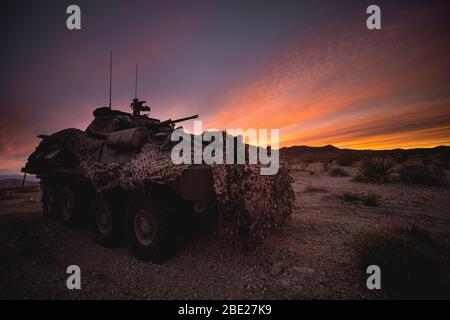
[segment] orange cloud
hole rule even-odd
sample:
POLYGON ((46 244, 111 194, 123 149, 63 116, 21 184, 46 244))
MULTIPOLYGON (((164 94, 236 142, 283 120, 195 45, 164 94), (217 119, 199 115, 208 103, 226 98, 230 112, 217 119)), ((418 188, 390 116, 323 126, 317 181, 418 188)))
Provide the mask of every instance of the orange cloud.
POLYGON ((430 38, 430 30, 426 28, 418 29, 414 37, 410 37, 407 30, 400 25, 391 27, 389 31, 371 36, 358 30, 332 40, 327 37, 312 39, 281 53, 266 70, 261 70, 254 80, 242 88, 235 88, 227 93, 233 98, 225 100, 223 104, 216 107, 219 111, 207 120, 208 127, 221 128, 281 128, 281 146, 301 144, 322 145, 330 144, 351 148, 374 148, 381 149, 401 147, 405 148, 433 146, 450 143, 450 130, 441 124, 450 119, 450 84, 448 80, 450 65, 446 53, 449 46, 436 47, 440 35, 433 33, 436 38, 430 38))

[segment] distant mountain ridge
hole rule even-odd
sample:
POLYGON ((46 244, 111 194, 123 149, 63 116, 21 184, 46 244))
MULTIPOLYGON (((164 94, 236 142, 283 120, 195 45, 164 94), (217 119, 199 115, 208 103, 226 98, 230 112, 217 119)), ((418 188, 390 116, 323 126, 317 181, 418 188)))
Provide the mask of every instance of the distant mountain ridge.
MULTIPOLYGON (((280 148, 280 155, 290 160, 305 160, 303 159, 318 160, 332 158, 342 155, 375 156, 392 155, 419 155, 446 154, 450 157, 450 146, 440 146, 432 148, 401 149, 381 150, 363 150, 341 149, 332 145, 328 145, 316 147, 302 145, 300 146, 293 146, 280 148)), ((1 175, 0 173, 0 188, 13 187, 22 186, 23 174, 11 174, 1 175)), ((40 181, 35 175, 27 175, 25 185, 37 185, 40 181)))
MULTIPOLYGON (((22 186, 23 176, 24 175, 15 174, 11 174, 9 175, 0 175, 0 188, 3 188, 18 187, 22 186)), ((32 175, 27 175, 25 183, 25 186, 39 185, 39 179, 32 175)))
POLYGON ((399 149, 383 150, 364 150, 342 149, 329 145, 318 147, 303 146, 298 146, 284 147, 280 149, 280 154, 289 159, 310 159, 329 158, 341 155, 350 154, 363 156, 388 155, 398 154, 401 155, 417 155, 440 154, 448 153, 450 156, 450 146, 440 146, 432 148, 399 149))

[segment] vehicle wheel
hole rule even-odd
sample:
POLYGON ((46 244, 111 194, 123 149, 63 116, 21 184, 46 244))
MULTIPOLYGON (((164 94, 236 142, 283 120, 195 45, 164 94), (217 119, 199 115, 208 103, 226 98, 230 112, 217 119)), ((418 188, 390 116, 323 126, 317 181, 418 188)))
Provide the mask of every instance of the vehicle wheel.
POLYGON ((130 216, 131 238, 132 250, 135 255, 145 260, 159 262, 168 256, 172 246, 169 227, 169 216, 160 206, 147 200, 148 201, 138 201, 138 203, 131 212, 130 216))
POLYGON ((75 187, 69 185, 65 185, 61 191, 61 219, 64 224, 68 226, 73 226, 80 221, 80 217, 81 213, 79 209, 80 204, 79 202, 80 200, 76 192, 75 187))
POLYGON ((103 195, 99 195, 96 200, 95 207, 95 235, 97 243, 104 247, 116 247, 122 243, 125 228, 124 221, 125 223, 124 215, 121 211, 119 206, 115 204, 115 201, 103 195))
POLYGON ((59 217, 60 211, 60 202, 59 195, 55 186, 49 183, 41 183, 42 192, 41 202, 42 202, 44 216, 48 218, 55 219, 59 217))

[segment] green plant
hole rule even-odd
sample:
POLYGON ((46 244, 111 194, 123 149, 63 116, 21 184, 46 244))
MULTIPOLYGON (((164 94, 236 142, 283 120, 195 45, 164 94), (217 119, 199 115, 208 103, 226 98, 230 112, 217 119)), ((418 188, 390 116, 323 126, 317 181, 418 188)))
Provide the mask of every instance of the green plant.
POLYGON ((376 194, 370 191, 365 195, 364 195, 363 199, 363 203, 367 206, 377 207, 379 204, 379 196, 376 194))
POLYGON ((367 267, 371 265, 379 265, 382 275, 382 288, 389 298, 413 299, 422 298, 450 298, 449 278, 447 273, 449 259, 448 248, 438 242, 424 229, 414 225, 412 226, 396 226, 366 231, 354 235, 349 243, 357 257, 361 271, 365 274, 367 267))
POLYGON ((359 170, 361 177, 363 181, 379 183, 386 183, 390 181, 390 174, 393 168, 393 164, 390 160, 386 159, 374 158, 364 158, 361 162, 359 170))

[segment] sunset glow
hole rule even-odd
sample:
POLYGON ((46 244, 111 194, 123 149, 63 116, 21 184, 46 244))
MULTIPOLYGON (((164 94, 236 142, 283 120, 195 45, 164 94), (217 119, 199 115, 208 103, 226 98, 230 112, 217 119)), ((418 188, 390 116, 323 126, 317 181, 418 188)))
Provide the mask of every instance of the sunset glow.
POLYGON ((1 62, 0 173, 18 172, 39 140, 36 135, 44 133, 48 134, 67 127, 85 128, 92 119, 92 110, 107 103, 109 49, 114 51, 113 107, 127 112, 134 93, 134 63, 139 60, 140 70, 139 96, 152 107, 151 116, 163 119, 199 114, 205 129, 248 128, 280 129, 281 146, 305 145, 318 146, 331 144, 340 148, 363 149, 426 148, 450 144, 450 78, 449 5, 444 2, 379 2, 383 15, 383 29, 369 31, 365 26, 365 3, 349 1, 344 5, 333 1, 311 1, 257 2, 247 1, 205 2, 156 4, 146 1, 125 2, 109 1, 102 7, 99 2, 79 1, 84 13, 83 30, 74 33, 64 29, 64 3, 51 9, 39 4, 18 5, 14 10, 25 12, 23 22, 5 19, 10 28, 2 28, 4 43, 1 62))

